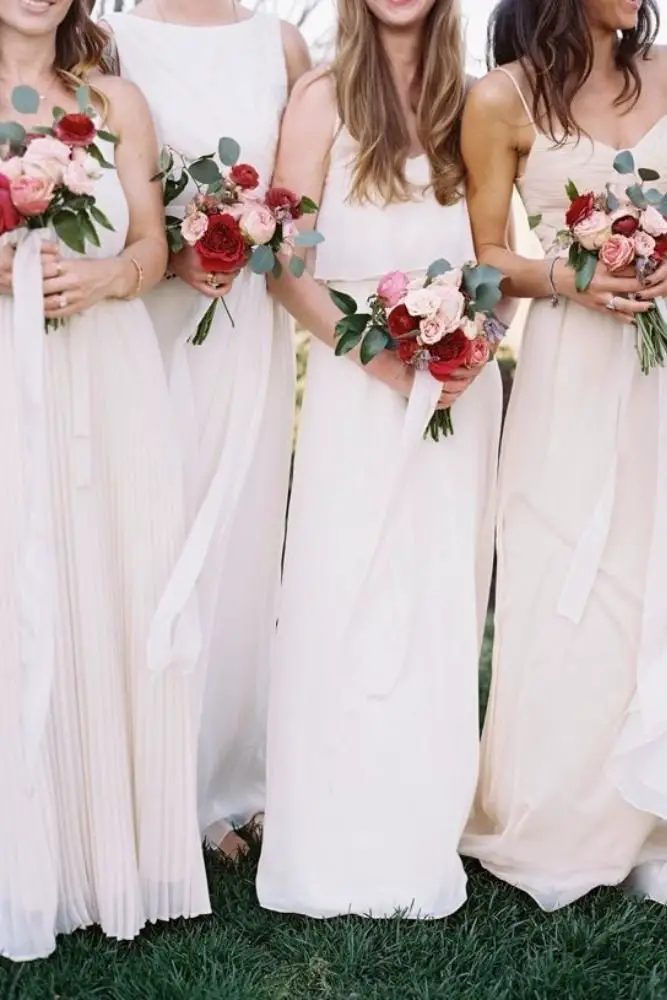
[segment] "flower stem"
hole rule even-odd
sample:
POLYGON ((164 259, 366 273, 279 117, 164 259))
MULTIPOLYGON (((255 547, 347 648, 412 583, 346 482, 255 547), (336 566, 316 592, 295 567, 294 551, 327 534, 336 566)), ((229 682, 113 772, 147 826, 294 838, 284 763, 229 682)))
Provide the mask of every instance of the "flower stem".
POLYGON ((454 431, 450 408, 442 410, 437 410, 431 419, 424 433, 424 440, 430 438, 434 441, 439 441, 441 437, 447 437, 452 435, 454 431))

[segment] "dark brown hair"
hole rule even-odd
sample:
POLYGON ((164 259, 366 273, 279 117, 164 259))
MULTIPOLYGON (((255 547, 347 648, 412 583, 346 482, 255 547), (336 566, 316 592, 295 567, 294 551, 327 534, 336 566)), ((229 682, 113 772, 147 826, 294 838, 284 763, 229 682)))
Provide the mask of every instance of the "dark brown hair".
POLYGON ((56 39, 56 54, 55 69, 64 75, 70 74, 82 78, 88 73, 99 68, 109 38, 101 27, 94 22, 91 16, 94 0, 74 0, 65 18, 58 29, 56 39))
MULTIPOLYGON (((364 0, 340 0, 336 57, 333 67, 339 115, 359 147, 355 162, 351 196, 359 200, 379 198, 386 202, 408 200, 414 195, 405 172, 410 139, 386 55, 378 34, 376 20, 364 0)), ((419 138, 429 160, 435 198, 443 205, 456 203, 462 196, 464 172, 460 151, 460 125, 466 85, 464 53, 459 0, 436 0, 424 26, 422 55, 415 86, 415 107, 419 138)))
MULTIPOLYGON (((500 0, 489 19, 487 41, 487 63, 490 69, 516 61, 520 62, 528 77, 532 93, 532 116, 554 141, 581 134, 581 130, 573 118, 571 107, 574 96, 591 74, 593 62, 593 43, 583 0, 500 0)), ((623 83, 616 101, 617 106, 626 105, 628 110, 634 107, 641 94, 642 83, 637 61, 647 58, 659 30, 660 18, 656 0, 642 0, 636 28, 621 34, 616 50, 616 65, 622 76, 623 83)))

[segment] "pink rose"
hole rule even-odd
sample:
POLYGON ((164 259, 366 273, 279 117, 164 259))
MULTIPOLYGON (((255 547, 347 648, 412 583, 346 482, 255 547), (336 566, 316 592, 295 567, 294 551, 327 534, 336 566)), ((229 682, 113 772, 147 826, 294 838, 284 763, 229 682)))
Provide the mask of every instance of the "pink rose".
POLYGON ((642 213, 640 219, 640 224, 643 230, 651 236, 658 237, 667 234, 667 221, 657 209, 652 206, 648 206, 642 213))
POLYGON ((482 335, 486 318, 483 313, 477 313, 473 319, 465 319, 465 320, 461 327, 467 339, 471 341, 474 341, 482 335))
POLYGON ((429 346, 437 343, 446 335, 445 322, 442 316, 436 314, 435 316, 427 317, 422 319, 419 324, 419 336, 422 344, 429 346))
POLYGON ((186 215, 181 225, 181 233, 186 243, 193 246, 203 237, 208 228, 208 216, 204 213, 196 211, 186 215))
POLYGON ((94 190, 94 182, 87 172, 83 162, 72 159, 64 170, 62 183, 75 195, 91 195, 94 190))
POLYGON ((652 256, 656 248, 656 240, 647 233, 640 230, 634 235, 634 245, 635 253, 638 257, 649 258, 652 256))
POLYGON ((470 351, 467 362, 468 367, 478 367, 487 363, 490 356, 490 347, 486 336, 479 336, 470 344, 470 351))
POLYGON ((403 299, 408 290, 409 280, 406 274, 401 271, 396 270, 388 273, 382 278, 377 287, 377 294, 387 309, 392 309, 403 299))
POLYGON ((276 221, 271 209, 259 202, 246 208, 240 219, 240 229, 253 245, 264 245, 269 243, 275 233, 276 227, 276 221))
POLYGON ((433 279, 432 286, 452 286, 460 290, 463 276, 462 268, 451 268, 450 270, 443 274, 438 275, 433 279))
POLYGON ((22 161, 18 156, 13 156, 4 161, 0 162, 0 172, 11 181, 14 181, 23 175, 23 166, 22 161))
POLYGON ((26 216, 33 216, 40 215, 47 211, 52 201, 54 190, 54 184, 47 176, 37 177, 24 176, 11 183, 11 195, 13 203, 19 212, 26 216))
POLYGON ((600 250, 600 260, 608 269, 612 273, 621 270, 629 265, 635 257, 635 246, 633 240, 625 236, 618 234, 614 234, 609 237, 602 246, 600 250))
POLYGON ((611 234, 611 219, 605 212, 595 210, 588 217, 574 227, 574 236, 581 246, 590 251, 599 250, 611 234))
POLYGON ((444 324, 446 333, 452 333, 460 327, 464 316, 466 303, 463 294, 453 285, 442 285, 437 288, 439 303, 437 314, 444 324))
POLYGON ((23 157, 24 172, 30 176, 47 176, 55 185, 61 182, 63 173, 71 158, 71 152, 68 146, 56 139, 48 136, 44 136, 31 140, 23 157))

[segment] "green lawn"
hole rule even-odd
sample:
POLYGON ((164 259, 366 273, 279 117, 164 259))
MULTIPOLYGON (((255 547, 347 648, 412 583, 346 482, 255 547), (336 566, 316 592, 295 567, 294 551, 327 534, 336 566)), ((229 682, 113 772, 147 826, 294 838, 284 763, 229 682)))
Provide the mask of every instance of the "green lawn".
MULTIPOLYGON (((363 921, 355 918, 321 922, 261 912, 254 897, 254 859, 236 868, 211 858, 209 868, 214 910, 213 918, 152 929, 137 942, 126 946, 107 942, 95 931, 62 939, 57 954, 47 961, 20 966, 0 962, 0 1000, 259 1000, 667 1000, 667 910, 653 904, 628 900, 619 890, 603 890, 557 915, 542 915, 528 899, 470 865, 470 899, 466 908, 447 921, 429 923, 363 921)), ((406 827, 406 850, 419 850, 420 830, 406 827)), ((487 641, 482 673, 486 680, 490 645, 487 641)))

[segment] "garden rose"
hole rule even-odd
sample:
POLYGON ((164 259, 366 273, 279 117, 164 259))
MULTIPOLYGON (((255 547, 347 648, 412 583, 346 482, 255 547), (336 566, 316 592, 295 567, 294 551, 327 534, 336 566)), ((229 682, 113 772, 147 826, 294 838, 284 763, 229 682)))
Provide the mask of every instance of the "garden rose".
POLYGON ((405 305, 410 315, 417 317, 425 317, 434 316, 440 307, 441 301, 441 297, 436 291, 431 288, 421 288, 408 292, 405 299, 405 305))
POLYGON ((288 214, 294 219, 300 218, 302 214, 300 206, 300 200, 290 189, 279 187, 272 187, 267 192, 265 198, 266 203, 270 209, 277 213, 279 218, 282 215, 288 214))
POLYGON ((450 333, 459 328, 463 319, 465 311, 465 299, 463 295, 455 286, 449 285, 442 285, 437 288, 437 294, 439 299, 438 316, 444 325, 445 332, 450 333))
POLYGON ((657 209, 653 206, 648 206, 642 213, 640 220, 641 226, 645 232, 654 237, 658 237, 667 234, 667 221, 657 209))
POLYGON ((25 174, 37 177, 46 176, 55 184, 61 183, 64 170, 71 158, 70 148, 55 138, 48 136, 43 136, 31 141, 22 159, 25 174))
POLYGON ((204 213, 196 211, 186 216, 181 225, 181 233, 186 243, 193 246, 203 237, 208 228, 208 216, 204 213))
POLYGON ((22 218, 13 202, 10 191, 10 180, 4 174, 0 174, 0 236, 21 226, 22 218))
POLYGON ((432 350, 432 358, 428 366, 431 375, 439 381, 445 381, 457 369, 467 364, 471 351, 471 343, 461 330, 456 330, 438 343, 432 350))
POLYGON ((103 172, 97 160, 83 149, 75 149, 72 157, 73 161, 81 165, 88 176, 92 179, 99 179, 103 172))
POLYGON ((415 332, 418 328, 418 321, 410 315, 406 308, 405 304, 400 304, 388 313, 388 328, 389 332, 394 339, 399 340, 407 335, 415 332))
POLYGON ((615 218, 612 215, 612 233, 621 235, 626 237, 630 237, 634 235, 639 227, 639 222, 637 217, 625 213, 615 218))
POLYGON ((581 223, 592 215, 594 211, 595 197, 591 191, 587 193, 579 196, 572 201, 566 213, 566 223, 569 228, 573 228, 581 223))
POLYGON ((86 171, 84 164, 80 161, 72 159, 65 169, 63 175, 63 183, 74 195, 91 195, 94 190, 94 181, 86 171))
POLYGON ((438 313, 432 317, 427 317, 421 320, 419 326, 419 335, 422 343, 427 346, 435 345, 446 335, 445 322, 442 316, 438 313))
POLYGON ((70 146, 79 147, 89 146, 95 139, 98 131, 92 119, 83 113, 63 115, 54 127, 55 138, 70 146))
POLYGON ((433 279, 432 286, 453 286, 460 290, 463 276, 463 272, 461 268, 451 268, 450 270, 443 274, 438 275, 433 279))
POLYGON ((656 239, 654 253, 654 258, 660 261, 667 259, 667 235, 656 239))
POLYGON ((490 355, 490 346, 485 336, 478 336, 470 345, 470 349, 467 361, 468 367, 479 367, 484 365, 488 362, 490 355))
POLYGON ((600 252, 600 260, 612 273, 621 270, 629 265, 635 257, 635 249, 634 242, 625 236, 618 234, 610 236, 601 247, 600 252))
POLYGON ((24 176, 11 183, 10 189, 13 202, 17 210, 25 216, 35 216, 43 214, 50 206, 54 191, 54 183, 47 177, 32 177, 24 176))
POLYGON ((634 244, 635 252, 638 257, 649 258, 652 256, 656 248, 656 241, 652 236, 642 231, 638 231, 634 237, 634 244))
POLYGON ((243 267, 247 262, 249 251, 244 237, 237 220, 227 213, 222 213, 209 217, 207 230, 195 245, 203 270, 212 273, 232 273, 243 267))
POLYGON ((387 309, 392 309, 397 305, 405 295, 408 289, 409 280, 407 276, 404 272, 396 270, 388 273, 381 280, 377 289, 377 294, 387 309))
POLYGON ((230 172, 230 180, 244 190, 253 190, 258 187, 260 178, 256 169, 252 165, 240 163, 235 165, 230 172))
POLYGON ((262 245, 268 244, 276 232, 276 221, 274 215, 268 207, 260 203, 256 203, 245 210, 240 220, 240 226, 243 233, 253 244, 262 245))
POLYGON ((410 338, 399 341, 396 351, 399 358, 405 365, 411 365, 415 357, 421 349, 419 345, 415 339, 410 338))
POLYGON ((466 318, 461 325, 461 329, 469 341, 474 341, 481 334, 485 318, 483 314, 477 313, 474 319, 466 318))
POLYGON ((581 246, 590 251, 599 250, 611 234, 611 223, 609 217, 603 212, 595 210, 574 228, 574 235, 581 246))
POLYGON ((17 155, 0 162, 0 171, 9 181, 17 180, 23 173, 23 165, 21 159, 17 155))

